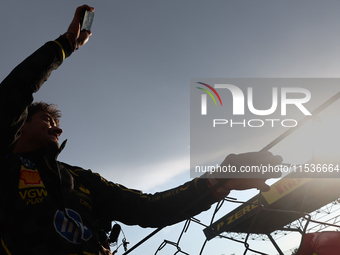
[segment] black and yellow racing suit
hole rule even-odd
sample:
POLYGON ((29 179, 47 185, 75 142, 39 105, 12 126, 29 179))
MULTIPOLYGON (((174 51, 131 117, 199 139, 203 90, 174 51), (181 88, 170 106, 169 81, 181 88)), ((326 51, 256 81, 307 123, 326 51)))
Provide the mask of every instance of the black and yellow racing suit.
POLYGON ((33 96, 47 79, 53 70, 57 69, 62 63, 64 58, 71 55, 71 47, 67 39, 60 37, 54 41, 50 41, 36 51, 13 70, 0 85, 0 169, 1 173, 0 182, 0 235, 1 239, 0 254, 99 254, 101 250, 96 229, 96 222, 103 220, 108 221, 116 220, 129 225, 138 225, 144 227, 157 227, 173 224, 209 208, 212 203, 216 201, 212 196, 208 196, 197 205, 182 213, 182 209, 208 190, 205 179, 195 179, 171 190, 154 194, 145 194, 139 191, 133 190, 106 180, 99 175, 87 170, 57 161, 57 157, 61 150, 51 151, 45 148, 19 154, 13 154, 13 149, 20 134, 20 130, 27 117, 27 107, 33 102, 33 96))

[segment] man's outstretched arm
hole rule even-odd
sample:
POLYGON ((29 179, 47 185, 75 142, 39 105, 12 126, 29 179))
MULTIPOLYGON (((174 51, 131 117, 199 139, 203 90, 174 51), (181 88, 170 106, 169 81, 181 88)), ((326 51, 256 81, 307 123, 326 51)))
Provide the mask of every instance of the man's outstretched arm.
MULTIPOLYGON (((161 227, 181 221, 209 209, 211 205, 227 196, 231 190, 243 190, 255 188, 266 192, 270 187, 265 183, 266 179, 273 177, 279 177, 280 173, 276 173, 264 176, 262 174, 258 176, 263 178, 234 178, 238 176, 224 174, 221 176, 217 176, 197 178, 173 189, 153 194, 148 194, 135 190, 129 189, 123 186, 106 180, 100 176, 89 171, 76 170, 75 172, 87 181, 90 185, 96 206, 98 218, 105 218, 109 220, 117 220, 129 225, 139 225, 143 227, 161 227), (215 181, 218 186, 215 190, 215 181)), ((236 155, 234 154, 228 155, 222 164, 231 164, 236 166, 247 165, 257 165, 266 164, 277 165, 281 164, 282 160, 281 156, 275 156, 268 152, 252 152, 236 155)))
POLYGON ((55 40, 48 42, 23 61, 6 77, 0 85, 0 152, 2 153, 14 145, 20 134, 20 130, 27 117, 27 107, 33 102, 33 93, 37 92, 50 75, 52 71, 57 69, 62 63, 64 59, 68 57, 79 47, 83 46, 89 39, 91 35, 91 31, 80 31, 80 21, 83 11, 86 10, 93 12, 94 8, 87 5, 84 5, 77 8, 73 19, 66 33, 55 40))

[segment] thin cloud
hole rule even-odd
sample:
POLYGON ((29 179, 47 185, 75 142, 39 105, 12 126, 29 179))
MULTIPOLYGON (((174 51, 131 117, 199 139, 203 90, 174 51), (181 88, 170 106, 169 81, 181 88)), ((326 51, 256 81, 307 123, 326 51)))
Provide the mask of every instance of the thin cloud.
POLYGON ((164 185, 175 177, 187 171, 188 173, 188 181, 189 179, 189 157, 180 157, 172 160, 139 166, 135 165, 129 167, 129 164, 123 167, 112 167, 111 165, 109 170, 106 166, 100 173, 105 178, 114 182, 118 182, 125 186, 132 188, 143 190, 145 192, 150 192, 157 187, 164 185), (112 171, 113 168, 117 170, 112 171))

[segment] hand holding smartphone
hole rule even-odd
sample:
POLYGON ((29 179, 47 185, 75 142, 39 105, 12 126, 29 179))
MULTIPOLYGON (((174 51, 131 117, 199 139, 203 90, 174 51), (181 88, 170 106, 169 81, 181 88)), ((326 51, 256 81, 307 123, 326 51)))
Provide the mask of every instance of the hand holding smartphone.
POLYGON ((85 11, 82 17, 80 24, 81 24, 80 31, 91 30, 92 25, 94 17, 94 12, 90 12, 86 10, 85 11))

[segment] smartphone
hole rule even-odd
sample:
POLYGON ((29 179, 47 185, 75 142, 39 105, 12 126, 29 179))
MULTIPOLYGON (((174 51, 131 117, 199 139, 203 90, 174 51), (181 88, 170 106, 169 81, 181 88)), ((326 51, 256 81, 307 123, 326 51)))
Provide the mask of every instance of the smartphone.
POLYGON ((81 25, 80 30, 82 31, 87 30, 91 30, 92 25, 94 17, 94 12, 90 12, 86 10, 87 11, 85 11, 80 23, 81 25))

